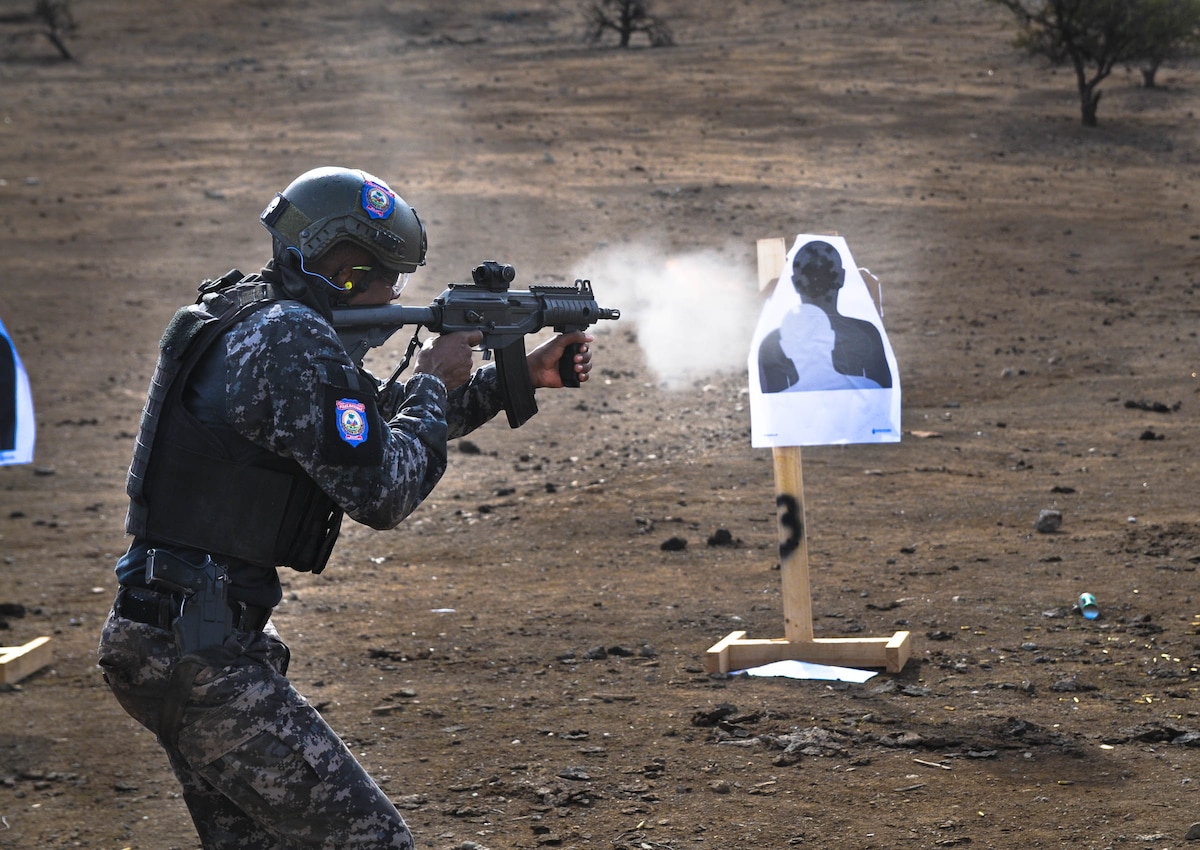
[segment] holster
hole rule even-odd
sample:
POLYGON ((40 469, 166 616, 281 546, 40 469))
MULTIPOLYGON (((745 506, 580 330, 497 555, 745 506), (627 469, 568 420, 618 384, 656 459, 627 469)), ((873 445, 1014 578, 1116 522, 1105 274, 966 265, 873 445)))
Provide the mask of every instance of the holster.
POLYGON ((207 556, 202 564, 194 565, 163 549, 152 549, 148 554, 146 565, 147 583, 153 588, 163 588, 182 594, 183 599, 180 613, 172 624, 179 653, 184 656, 222 645, 234 630, 232 611, 227 603, 228 577, 224 566, 217 563, 207 556))
POLYGON ((191 696, 196 677, 202 669, 211 662, 203 656, 219 656, 226 640, 233 632, 232 613, 227 603, 228 578, 224 567, 206 556, 204 562, 197 566, 165 550, 150 549, 146 563, 146 579, 151 588, 170 592, 182 596, 181 609, 171 624, 179 657, 172 670, 159 718, 159 737, 165 746, 175 749, 185 707, 191 696))

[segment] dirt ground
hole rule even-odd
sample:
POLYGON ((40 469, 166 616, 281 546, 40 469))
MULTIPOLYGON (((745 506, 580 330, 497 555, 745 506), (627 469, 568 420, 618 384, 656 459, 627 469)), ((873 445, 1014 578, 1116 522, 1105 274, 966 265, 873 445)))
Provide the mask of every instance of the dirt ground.
MULTIPOLYGON (((975 0, 680 0, 658 4, 678 43, 671 49, 588 47, 575 3, 393 2, 77 2, 70 63, 46 39, 9 22, 0 33, 0 312, 32 377, 39 430, 35 464, 0 469, 0 602, 12 607, 0 645, 52 637, 53 664, 0 693, 0 848, 195 848, 198 841, 156 741, 121 712, 96 671, 94 647, 114 591, 112 564, 123 548, 124 475, 161 328, 203 277, 260 266, 270 247, 256 215, 296 173, 330 162, 362 167, 387 179, 427 221, 431 256, 404 298, 422 304, 485 258, 514 263, 520 284, 592 275, 601 303, 626 313, 596 341, 596 378, 577 392, 543 393, 540 415, 516 432, 499 420, 453 449, 450 471, 431 499, 394 533, 349 527, 323 576, 289 575, 275 622, 294 650, 293 678, 392 795, 425 848, 887 848, 966 847, 1181 848, 1200 813, 1200 656, 1197 639, 1200 250, 1200 64, 1167 65, 1154 91, 1124 68, 1105 84, 1098 130, 1081 128, 1073 80, 1015 52, 1007 12, 975 0), (895 445, 804 448, 804 482, 816 636, 877 637, 909 630, 913 654, 903 670, 856 685, 707 674, 705 650, 735 629, 755 639, 784 637, 771 451, 750 448, 743 322, 726 305, 731 286, 753 306, 757 238, 835 231, 884 283, 885 324, 902 374, 904 440, 895 445), (1071 609, 1080 591, 1095 593, 1103 616, 1087 622, 1071 609), (699 256, 682 287, 667 288, 680 258, 699 256), (1042 509, 1063 512, 1057 533, 1034 531, 1042 509), (667 310, 642 310, 650 292, 668 294, 667 310)), ((400 339, 377 354, 385 371, 403 348, 400 339)))

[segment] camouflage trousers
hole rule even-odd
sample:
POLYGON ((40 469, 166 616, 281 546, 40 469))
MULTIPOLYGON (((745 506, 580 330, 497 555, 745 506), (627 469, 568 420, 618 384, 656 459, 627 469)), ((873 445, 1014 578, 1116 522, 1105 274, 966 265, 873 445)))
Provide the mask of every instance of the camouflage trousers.
POLYGON ((103 628, 98 659, 112 693, 133 718, 156 734, 164 747, 205 850, 331 850, 345 848, 412 850, 412 835, 399 812, 314 708, 292 687, 285 675, 290 651, 269 625, 264 632, 235 632, 220 651, 218 662, 200 668, 182 712, 182 719, 172 747, 163 741, 174 737, 159 726, 173 668, 179 660, 172 633, 110 614, 103 628))

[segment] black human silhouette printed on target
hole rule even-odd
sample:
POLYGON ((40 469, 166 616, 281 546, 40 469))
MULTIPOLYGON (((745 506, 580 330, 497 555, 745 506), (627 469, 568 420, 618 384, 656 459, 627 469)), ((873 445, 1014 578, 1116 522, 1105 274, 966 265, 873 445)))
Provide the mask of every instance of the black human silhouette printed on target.
POLYGON ((892 378, 882 338, 876 326, 868 321, 841 315, 837 309, 838 296, 845 281, 845 270, 839 253, 835 247, 823 241, 813 241, 802 246, 793 259, 792 282, 803 303, 787 312, 778 327, 765 336, 759 348, 759 379, 762 393, 873 388, 891 388, 892 378))
POLYGON ((16 433, 18 412, 16 358, 10 342, 4 335, 0 333, 0 451, 10 451, 16 448, 16 433))

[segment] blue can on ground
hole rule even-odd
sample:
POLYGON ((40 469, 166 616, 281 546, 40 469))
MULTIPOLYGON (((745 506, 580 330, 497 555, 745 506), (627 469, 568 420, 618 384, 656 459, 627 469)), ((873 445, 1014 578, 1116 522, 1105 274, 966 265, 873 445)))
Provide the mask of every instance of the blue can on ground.
POLYGON ((1078 600, 1077 606, 1080 612, 1085 618, 1090 620, 1095 619, 1099 616, 1100 611, 1095 596, 1087 592, 1081 594, 1078 600))

